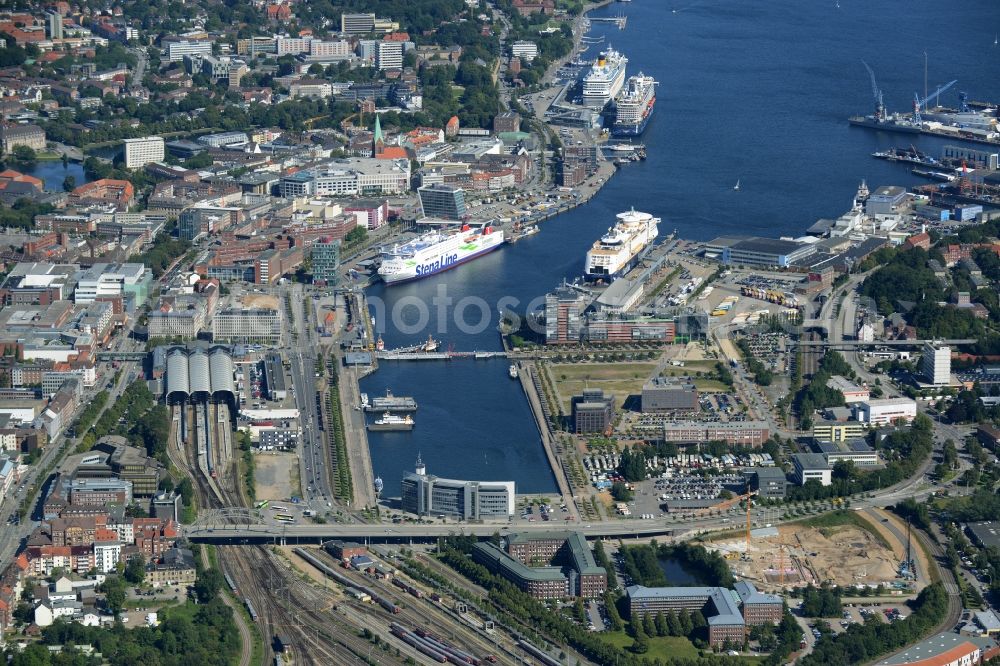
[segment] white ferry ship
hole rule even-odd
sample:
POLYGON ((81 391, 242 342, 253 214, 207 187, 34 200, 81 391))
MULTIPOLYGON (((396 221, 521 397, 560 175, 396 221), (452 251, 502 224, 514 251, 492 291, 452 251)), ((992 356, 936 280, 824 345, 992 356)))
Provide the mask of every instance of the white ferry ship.
POLYGON ((588 280, 602 280, 609 282, 628 271, 635 263, 641 252, 654 241, 658 234, 658 226, 660 219, 643 212, 633 210, 617 214, 617 223, 598 240, 587 254, 585 275, 588 280))
POLYGON ((636 76, 629 77, 624 89, 616 99, 616 113, 612 134, 616 136, 636 136, 642 134, 651 118, 656 100, 656 81, 651 77, 643 75, 641 72, 636 76))
POLYGON ((600 54, 588 73, 584 76, 582 95, 583 101, 586 106, 593 106, 602 107, 617 96, 623 85, 625 80, 626 67, 628 60, 624 55, 614 49, 610 48, 600 54))
POLYGON ((428 232, 405 244, 382 248, 381 261, 378 273, 387 284, 394 284, 431 276, 454 267, 499 248, 503 245, 504 233, 502 229, 494 229, 488 225, 473 227, 467 224, 456 230, 436 230, 428 232))

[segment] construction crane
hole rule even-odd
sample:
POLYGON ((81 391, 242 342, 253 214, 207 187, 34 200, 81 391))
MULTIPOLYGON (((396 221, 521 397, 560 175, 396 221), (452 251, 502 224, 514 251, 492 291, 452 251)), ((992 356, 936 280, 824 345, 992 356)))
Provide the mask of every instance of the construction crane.
POLYGON ((932 98, 937 106, 939 96, 956 84, 958 80, 954 80, 944 85, 939 87, 932 93, 921 100, 916 92, 914 95, 914 122, 921 123, 921 110, 928 108, 926 105, 932 98))
POLYGON ((874 72, 870 66, 862 59, 862 63, 866 69, 870 77, 873 96, 875 104, 875 118, 876 122, 881 122, 885 117, 885 109, 883 99, 883 94, 877 84, 874 72))

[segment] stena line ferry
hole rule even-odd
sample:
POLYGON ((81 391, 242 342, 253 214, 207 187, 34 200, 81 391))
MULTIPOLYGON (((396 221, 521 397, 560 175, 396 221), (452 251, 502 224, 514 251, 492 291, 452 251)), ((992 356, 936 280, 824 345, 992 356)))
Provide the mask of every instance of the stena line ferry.
POLYGON ((466 224, 456 230, 436 230, 425 233, 411 241, 382 248, 380 255, 382 262, 377 272, 386 284, 394 284, 428 277, 450 269, 497 249, 503 245, 504 233, 502 229, 495 229, 489 225, 473 226, 466 224))

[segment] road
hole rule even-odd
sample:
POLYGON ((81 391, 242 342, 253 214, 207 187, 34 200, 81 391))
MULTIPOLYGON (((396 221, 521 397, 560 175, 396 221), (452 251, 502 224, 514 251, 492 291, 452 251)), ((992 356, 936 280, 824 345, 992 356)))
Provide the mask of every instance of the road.
MULTIPOLYGON (((77 443, 77 439, 67 437, 64 432, 56 437, 45 449, 39 461, 23 477, 17 491, 6 496, 0 504, 0 515, 7 516, 16 511, 22 499, 37 479, 37 475, 55 461, 56 470, 62 458, 72 452, 77 443)), ((41 513, 38 507, 44 496, 44 487, 33 499, 31 509, 27 517, 15 526, 6 525, 0 532, 0 562, 9 562, 30 533, 41 524, 41 513)), ((128 380, 136 370, 134 362, 126 362, 121 364, 118 381, 110 390, 105 410, 116 402, 128 385, 128 380)), ((80 404, 85 405, 91 402, 109 380, 106 375, 101 377, 97 385, 84 391, 80 404)), ((118 348, 123 351, 132 351, 138 343, 126 338, 118 348)), ((85 433, 75 433, 81 436, 85 433)))

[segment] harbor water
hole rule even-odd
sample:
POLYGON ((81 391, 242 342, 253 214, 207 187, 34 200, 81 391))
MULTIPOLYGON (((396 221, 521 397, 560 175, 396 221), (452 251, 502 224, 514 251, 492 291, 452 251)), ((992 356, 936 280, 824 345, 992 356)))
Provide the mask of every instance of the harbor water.
MULTIPOLYGON (((676 229, 681 239, 705 240, 728 233, 796 237, 819 218, 835 218, 847 210, 862 178, 873 188, 888 183, 908 186, 924 182, 903 165, 876 160, 869 154, 890 147, 911 145, 936 157, 949 141, 931 137, 881 133, 847 126, 848 115, 872 112, 871 84, 861 59, 872 65, 890 110, 909 111, 915 91, 923 94, 925 50, 930 88, 957 78, 959 82, 941 101, 954 106, 961 90, 974 100, 1000 100, 1000 48, 993 45, 1000 5, 984 2, 954 4, 917 0, 902 6, 889 0, 743 3, 726 0, 637 0, 603 7, 594 16, 628 15, 625 32, 608 23, 594 23, 590 34, 623 51, 629 59, 628 74, 643 72, 659 80, 655 113, 642 139, 649 159, 624 166, 590 202, 542 224, 538 234, 435 277, 389 288, 378 283, 367 291, 387 348, 416 344, 430 335, 460 351, 499 349, 498 304, 523 310, 563 280, 582 275, 586 250, 613 223, 615 214, 633 207, 661 217, 661 235, 676 229)), ((386 496, 397 496, 401 472, 411 469, 419 448, 432 474, 461 478, 518 481, 518 492, 551 492, 556 489, 519 384, 508 378, 504 360, 388 363, 361 383, 372 396, 390 386, 396 394, 419 396, 414 433, 372 433, 369 437, 375 471, 386 481, 386 496)))

